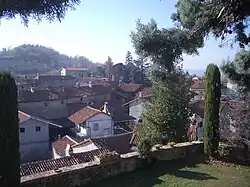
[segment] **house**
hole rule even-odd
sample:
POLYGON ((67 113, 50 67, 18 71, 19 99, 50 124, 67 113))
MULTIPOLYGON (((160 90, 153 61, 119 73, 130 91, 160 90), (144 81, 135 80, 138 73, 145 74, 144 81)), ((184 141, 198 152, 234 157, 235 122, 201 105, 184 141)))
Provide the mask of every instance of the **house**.
POLYGON ((60 126, 50 122, 34 116, 32 116, 21 111, 18 111, 19 122, 19 126, 20 148, 20 156, 21 162, 27 162, 39 160, 47 159, 51 157, 49 135, 49 125, 60 127, 60 126))
POLYGON ((152 94, 152 92, 151 88, 144 88, 143 90, 138 93, 134 99, 124 104, 123 107, 129 106, 129 116, 131 116, 135 118, 137 120, 139 120, 143 111, 144 111, 145 107, 149 102, 151 98, 152 94))
MULTIPOLYGON (((206 84, 204 79, 201 80, 197 78, 193 78, 193 83, 190 89, 190 91, 194 93, 194 97, 193 99, 194 101, 198 100, 202 100, 205 99, 206 85, 206 84)), ((227 88, 224 83, 224 81, 221 85, 221 94, 223 95, 227 95, 227 88)))
POLYGON ((81 140, 76 139, 69 136, 64 136, 63 138, 56 140, 58 141, 53 142, 53 158, 56 159, 69 156, 72 156, 76 154, 83 153, 96 150, 99 149, 105 149, 111 152, 115 152, 119 154, 123 154, 131 152, 131 145, 130 143, 133 133, 131 132, 127 133, 125 133, 117 135, 105 136, 81 140))
POLYGON ((31 90, 19 90, 18 92, 18 96, 19 108, 23 111, 40 117, 46 119, 58 119, 68 117, 68 110, 67 105, 70 103, 74 103, 83 102, 90 94, 85 90, 84 90, 77 88, 73 88, 53 89, 37 90, 34 88, 29 89, 31 90))
POLYGON ((95 137, 107 135, 113 135, 114 133, 114 121, 108 112, 107 114, 105 107, 103 111, 88 106, 78 111, 72 115, 68 118, 71 121, 75 124, 75 128, 73 129, 75 132, 77 137, 82 138, 95 137))
POLYGON ((88 69, 86 68, 61 68, 60 71, 60 75, 62 76, 66 76, 70 75, 74 77, 79 78, 87 77, 88 69))
POLYGON ((243 135, 250 134, 245 132, 249 129, 246 129, 243 124, 247 121, 244 121, 246 117, 245 117, 247 113, 247 104, 244 102, 232 100, 227 100, 229 101, 221 101, 220 112, 220 135, 222 139, 227 139, 228 137, 235 138, 240 138, 238 137, 243 135))
POLYGON ((71 87, 73 87, 76 82, 76 78, 70 75, 61 76, 59 75, 40 75, 38 73, 35 79, 36 86, 40 89, 51 88, 71 87))
MULTIPOLYGON (((240 135, 242 129, 241 128, 239 121, 242 121, 242 116, 244 116, 246 111, 246 103, 238 101, 232 100, 224 100, 226 101, 221 100, 219 113, 220 115, 220 138, 225 139, 237 137, 240 135)), ((197 127, 198 137, 199 138, 203 138, 201 137, 205 134, 202 131, 204 127, 204 108, 205 104, 204 101, 200 100, 201 101, 197 101, 190 104, 191 109, 194 115, 193 115, 192 119, 195 119, 197 127)))
POLYGON ((204 135, 204 107, 205 105, 204 100, 197 100, 195 101, 190 103, 190 107, 193 114, 191 118, 191 121, 195 121, 197 129, 197 136, 199 139, 203 139, 204 135))

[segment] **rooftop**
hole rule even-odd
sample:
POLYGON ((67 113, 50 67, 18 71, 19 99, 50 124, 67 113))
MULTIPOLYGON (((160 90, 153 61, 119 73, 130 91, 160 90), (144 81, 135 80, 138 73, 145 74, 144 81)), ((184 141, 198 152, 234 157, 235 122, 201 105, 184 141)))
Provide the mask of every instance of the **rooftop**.
POLYGON ((95 160, 95 156, 99 156, 101 154, 110 152, 106 149, 97 149, 87 152, 86 152, 74 154, 71 156, 64 157, 57 159, 52 159, 39 161, 22 164, 20 168, 21 171, 20 172, 21 177, 38 173, 55 170, 64 167, 71 166, 80 164, 93 161, 95 160))
POLYGON ((103 113, 101 110, 96 109, 89 106, 86 107, 78 111, 69 117, 69 121, 70 120, 76 124, 81 124, 85 122, 92 117, 98 114, 103 113))

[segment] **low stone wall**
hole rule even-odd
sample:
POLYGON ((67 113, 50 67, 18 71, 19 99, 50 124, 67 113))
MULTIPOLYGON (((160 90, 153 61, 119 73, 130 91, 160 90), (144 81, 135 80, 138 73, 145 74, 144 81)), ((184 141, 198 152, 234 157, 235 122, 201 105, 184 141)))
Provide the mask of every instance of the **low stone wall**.
MULTIPOLYGON (((92 162, 86 163, 64 168, 60 168, 60 171, 52 171, 21 177, 21 187, 74 187, 81 186, 87 183, 114 176, 124 173, 133 171, 138 168, 138 152, 133 152, 126 154, 120 155, 120 159, 117 159, 113 162, 103 163, 97 160, 92 162)), ((164 146, 159 149, 152 149, 152 156, 159 160, 166 160, 181 159, 190 157, 194 160, 196 155, 200 155, 203 151, 203 144, 200 142, 194 142, 192 143, 181 143, 174 146, 176 147, 164 146)))

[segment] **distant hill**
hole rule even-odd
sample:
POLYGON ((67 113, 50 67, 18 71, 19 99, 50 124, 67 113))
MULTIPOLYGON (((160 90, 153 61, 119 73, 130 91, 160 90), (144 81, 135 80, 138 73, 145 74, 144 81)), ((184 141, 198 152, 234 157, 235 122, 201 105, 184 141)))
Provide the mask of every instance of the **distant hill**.
POLYGON ((3 49, 0 53, 0 70, 6 70, 11 72, 15 74, 27 74, 46 73, 53 74, 58 72, 61 67, 83 67, 87 68, 91 71, 96 71, 97 66, 103 66, 98 63, 94 63, 84 56, 70 57, 66 55, 61 54, 57 51, 51 48, 46 47, 37 45, 28 45, 24 44, 24 45, 19 46, 12 49, 3 49))

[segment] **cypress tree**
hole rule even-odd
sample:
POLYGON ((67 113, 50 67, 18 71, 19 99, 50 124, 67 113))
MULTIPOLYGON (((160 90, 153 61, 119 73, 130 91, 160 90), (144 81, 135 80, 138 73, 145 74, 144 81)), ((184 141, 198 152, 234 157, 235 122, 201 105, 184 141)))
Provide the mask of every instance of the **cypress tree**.
POLYGON ((16 187, 20 186, 20 167, 19 144, 19 126, 18 111, 17 94, 17 90, 16 85, 14 80, 9 73, 5 72, 1 72, 0 75, 0 187, 16 187))
POLYGON ((205 78, 206 84, 205 105, 205 116, 204 137, 204 151, 206 155, 210 157, 214 157, 217 155, 220 137, 219 130, 219 109, 220 105, 221 89, 221 81, 219 68, 214 64, 210 64, 207 66, 206 73, 206 80, 205 78))

